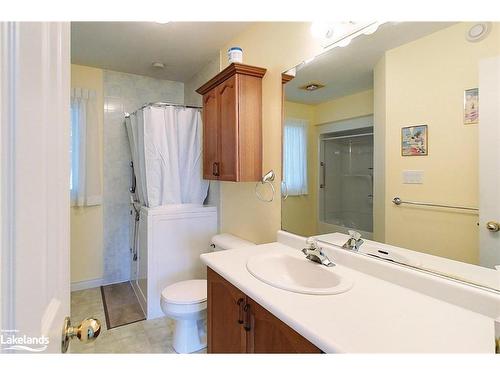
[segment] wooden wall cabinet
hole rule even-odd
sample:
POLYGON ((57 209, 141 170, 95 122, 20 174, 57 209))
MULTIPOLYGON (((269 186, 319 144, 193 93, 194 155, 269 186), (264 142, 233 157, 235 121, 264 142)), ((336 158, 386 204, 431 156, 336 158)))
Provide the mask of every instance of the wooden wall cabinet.
POLYGON ((257 303, 215 272, 208 267, 207 273, 208 279, 208 315, 207 319, 208 337, 208 353, 320 353, 322 351, 257 303))
POLYGON ((199 94, 203 95, 203 179, 240 182, 259 181, 262 176, 262 79, 267 69, 241 64, 233 63, 205 84, 196 90, 199 94))

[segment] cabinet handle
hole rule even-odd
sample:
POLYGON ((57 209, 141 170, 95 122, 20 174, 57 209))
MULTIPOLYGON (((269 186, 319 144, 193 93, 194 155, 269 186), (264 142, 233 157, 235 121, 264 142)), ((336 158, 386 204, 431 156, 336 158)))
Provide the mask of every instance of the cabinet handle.
POLYGON ((243 319, 244 298, 239 298, 241 299, 238 299, 237 303, 239 307, 238 322, 239 324, 243 324, 244 320, 243 319))
POLYGON ((219 174, 219 163, 216 162, 212 164, 212 173, 214 176, 218 176, 219 174))
POLYGON ((245 304, 244 309, 245 314, 244 323, 244 328, 246 331, 250 331, 251 330, 250 317, 250 306, 249 304, 245 304))
POLYGON ((215 176, 219 176, 219 164, 218 162, 214 162, 213 165, 213 175, 215 176))

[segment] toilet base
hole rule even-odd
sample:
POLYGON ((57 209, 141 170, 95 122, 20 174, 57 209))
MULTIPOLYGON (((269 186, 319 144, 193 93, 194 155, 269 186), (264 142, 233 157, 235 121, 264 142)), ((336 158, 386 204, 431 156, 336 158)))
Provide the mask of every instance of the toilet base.
POLYGON ((175 319, 175 325, 173 335, 173 341, 172 346, 177 353, 190 353, 198 351, 206 347, 207 346, 206 327, 206 319, 198 320, 191 320, 183 319, 179 320, 175 319))

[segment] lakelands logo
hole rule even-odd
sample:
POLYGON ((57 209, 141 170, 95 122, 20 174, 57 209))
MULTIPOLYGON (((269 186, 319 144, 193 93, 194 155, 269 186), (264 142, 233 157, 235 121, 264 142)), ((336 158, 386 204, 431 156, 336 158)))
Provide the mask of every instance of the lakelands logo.
POLYGON ((48 346, 49 342, 49 338, 45 336, 35 337, 24 335, 19 334, 19 330, 0 330, 0 345, 1 351, 6 352, 24 351, 31 352, 42 352, 46 350, 48 346))

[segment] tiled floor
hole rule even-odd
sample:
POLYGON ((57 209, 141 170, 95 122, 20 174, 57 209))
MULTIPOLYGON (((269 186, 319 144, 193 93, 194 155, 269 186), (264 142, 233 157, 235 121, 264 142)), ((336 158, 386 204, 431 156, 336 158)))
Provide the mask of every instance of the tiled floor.
MULTIPOLYGON (((107 330, 106 326, 104 310, 102 302, 101 293, 99 288, 93 288, 71 293, 71 319, 73 326, 88 317, 94 317, 100 320, 102 325, 100 336, 93 343, 83 344, 76 339, 72 340, 69 351, 72 353, 176 353, 171 345, 172 341, 172 330, 174 322, 167 318, 161 318, 150 320, 146 320, 107 330)), ((205 349, 197 353, 207 353, 205 349)))

